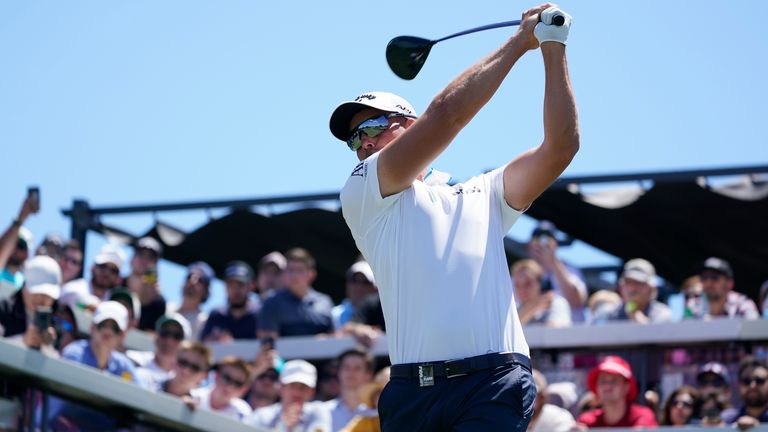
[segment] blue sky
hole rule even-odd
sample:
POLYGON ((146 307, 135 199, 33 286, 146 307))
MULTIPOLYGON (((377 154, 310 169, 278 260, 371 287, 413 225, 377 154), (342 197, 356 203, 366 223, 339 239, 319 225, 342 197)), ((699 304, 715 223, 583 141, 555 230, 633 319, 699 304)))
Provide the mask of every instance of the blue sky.
MULTIPOLYGON (((433 0, 396 4, 343 1, 320 2, 194 1, 72 1, 0 2, 0 146, 2 157, 0 226, 14 217, 29 185, 40 185, 44 209, 26 223, 38 239, 47 232, 69 233, 69 222, 59 212, 80 197, 97 206, 259 197, 337 191, 356 162, 353 154, 326 129, 330 113, 338 103, 370 90, 389 90, 405 96, 419 112, 456 74, 503 42, 515 29, 497 29, 436 44, 417 79, 403 82, 389 71, 383 55, 387 41, 400 34, 434 38, 475 26, 517 18, 530 3, 482 0, 460 5, 433 0)), ((582 149, 564 175, 586 175, 768 164, 768 141, 762 132, 768 95, 765 76, 767 37, 758 19, 768 15, 767 1, 631 1, 560 2, 574 17, 568 48, 570 71, 580 113, 582 149)), ((497 94, 434 165, 461 180, 502 163, 542 140, 543 68, 539 52, 530 52, 517 64, 497 94)), ((164 263, 160 275, 166 297, 178 298, 183 269, 164 263)), ((191 230, 206 221, 206 213, 157 214, 157 218, 191 230)), ((153 223, 152 216, 110 218, 106 220, 139 234, 153 223)), ((579 265, 607 259, 580 246, 562 253, 579 265)), ((523 220, 510 234, 521 239, 528 236, 532 222, 523 220)), ((104 239, 90 235, 88 259, 104 239)), ((209 306, 221 300, 219 285, 209 306)))

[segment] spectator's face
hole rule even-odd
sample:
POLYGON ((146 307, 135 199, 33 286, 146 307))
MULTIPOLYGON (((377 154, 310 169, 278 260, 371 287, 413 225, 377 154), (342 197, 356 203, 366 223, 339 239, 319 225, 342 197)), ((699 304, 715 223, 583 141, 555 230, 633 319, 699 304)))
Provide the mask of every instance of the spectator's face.
POLYGON ((276 265, 270 263, 262 266, 259 270, 257 278, 257 284, 261 292, 265 293, 271 290, 281 289, 285 286, 283 271, 279 269, 276 265))
POLYGON ((519 301, 524 303, 538 296, 541 292, 541 284, 539 278, 529 269, 523 267, 516 270, 512 276, 514 284, 516 299, 519 301))
POLYGON ((196 352, 191 350, 181 350, 177 355, 177 363, 175 369, 176 377, 191 387, 195 387, 207 376, 208 367, 203 356, 196 352))
POLYGON ((119 346, 122 341, 123 333, 120 329, 116 321, 111 319, 107 319, 93 326, 92 333, 92 343, 100 347, 113 351, 119 346))
POLYGON ((206 296, 209 284, 207 278, 200 273, 195 271, 188 274, 184 284, 182 293, 185 298, 190 299, 199 304, 203 302, 203 300, 206 296))
POLYGON ((28 245, 22 240, 18 240, 16 246, 11 255, 8 259, 8 265, 16 266, 20 266, 26 261, 29 256, 28 245))
POLYGON ((653 288, 647 283, 645 283, 629 278, 622 277, 619 281, 619 291, 625 303, 634 302, 638 304, 642 309, 649 304, 651 300, 653 292, 653 288))
POLYGON ((134 274, 144 274, 149 270, 157 267, 158 257, 156 253, 150 249, 142 248, 136 250, 131 262, 132 268, 134 274))
POLYGON ((54 299, 47 295, 38 293, 30 294, 27 291, 27 309, 33 311, 40 307, 53 307, 54 299))
POLYGON ((309 402, 314 395, 314 389, 302 383, 294 382, 292 383, 283 384, 281 388, 281 403, 285 405, 309 402))
POLYGON ((670 402, 669 413, 669 418, 672 425, 679 426, 686 424, 693 414, 694 399, 689 393, 679 392, 675 396, 670 402))
POLYGON ((280 386, 278 373, 273 369, 269 369, 257 377, 254 381, 252 388, 253 392, 261 397, 276 399, 279 395, 281 386, 280 386))
POLYGON ((216 386, 220 393, 228 400, 240 397, 247 391, 246 374, 241 368, 229 365, 220 368, 216 375, 216 386))
POLYGON ((316 274, 314 270, 310 268, 307 264, 301 261, 289 260, 286 267, 285 276, 286 285, 292 290, 297 291, 306 289, 311 285, 315 278, 316 274))
POLYGON ((163 355, 175 355, 179 347, 180 342, 183 340, 183 330, 180 325, 174 322, 166 322, 161 328, 157 335, 155 344, 158 352, 163 355))
POLYGON ((358 355, 346 355, 341 362, 339 366, 339 381, 342 388, 349 389, 356 389, 369 382, 373 379, 373 375, 371 371, 367 369, 366 362, 364 358, 358 355))
POLYGON ((248 296, 251 290, 250 284, 241 280, 232 278, 228 278, 225 282, 227 293, 228 303, 230 308, 239 309, 244 308, 247 302, 248 296))
POLYGON ((602 401, 604 405, 616 403, 625 400, 630 388, 629 381, 619 375, 605 372, 601 372, 598 376, 596 389, 598 398, 602 401))
POLYGON ((723 378, 719 375, 711 372, 707 372, 698 377, 697 382, 697 386, 699 390, 702 394, 709 393, 716 393, 720 394, 726 392, 728 388, 727 384, 723 378))
POLYGON ((715 300, 720 300, 725 298, 732 287, 733 282, 723 274, 719 272, 710 270, 706 270, 699 275, 702 283, 704 293, 710 301, 715 300))
POLYGON ((82 268, 82 252, 73 248, 65 249, 59 262, 62 272, 62 280, 65 282, 72 280, 77 277, 82 268))
POLYGON ((747 407, 765 407, 768 403, 768 369, 761 367, 756 367, 745 370, 740 377, 740 391, 742 400, 747 407))
POLYGON ((368 281, 366 277, 360 273, 356 273, 346 280, 346 292, 347 296, 353 304, 357 304, 361 301, 368 295, 376 292, 374 285, 368 281))
POLYGON ((97 264, 93 266, 91 271, 92 275, 92 284, 97 287, 105 289, 110 289, 116 287, 120 281, 119 270, 117 266, 111 263, 106 263, 102 264, 97 264))

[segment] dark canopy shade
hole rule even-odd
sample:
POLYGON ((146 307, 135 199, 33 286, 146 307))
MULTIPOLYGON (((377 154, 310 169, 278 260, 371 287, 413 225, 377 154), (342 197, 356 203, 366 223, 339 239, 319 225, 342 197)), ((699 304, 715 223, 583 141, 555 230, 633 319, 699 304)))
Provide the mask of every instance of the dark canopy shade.
MULTIPOLYGON (((731 262, 735 273, 736 289, 756 299, 760 284, 768 278, 768 182, 752 176, 717 187, 707 186, 703 176, 767 173, 768 167, 749 168, 560 179, 534 203, 527 213, 534 218, 551 220, 561 231, 625 260, 641 256, 655 264, 660 275, 676 285, 695 272, 698 265, 709 256, 718 256, 731 262), (598 184, 632 181, 637 187, 605 190, 597 194, 581 194, 572 191, 587 183, 598 184), (641 181, 653 185, 640 188, 641 181)), ((316 289, 331 294, 336 302, 344 298, 344 273, 358 257, 358 252, 340 213, 312 207, 270 216, 237 210, 227 216, 209 223, 190 233, 179 232, 161 223, 148 233, 161 241, 166 247, 165 259, 184 265, 196 260, 208 261, 220 276, 227 261, 236 259, 245 260, 255 267, 262 256, 273 250, 284 251, 298 245, 309 250, 317 258, 318 272, 316 289)), ((280 197, 247 201, 173 204, 102 209, 91 209, 82 200, 64 214, 73 216, 73 239, 76 226, 103 232, 122 232, 100 222, 98 215, 218 207, 246 208, 250 205, 278 202, 311 203, 319 200, 336 201, 339 195, 333 193, 301 197, 280 197)), ((525 252, 520 244, 508 239, 505 243, 509 261, 515 260, 525 252)))
MULTIPOLYGON (((590 204, 589 198, 571 192, 565 187, 553 187, 539 197, 528 212, 534 218, 552 220, 559 229, 598 248, 626 260, 637 257, 646 258, 655 265, 659 274, 672 283, 679 284, 687 277, 692 275, 707 257, 716 256, 728 260, 733 268, 736 282, 735 289, 756 298, 760 284, 768 279, 768 184, 748 182, 734 184, 718 188, 703 186, 694 180, 658 182, 628 205, 611 208, 611 197, 600 200, 604 206, 590 204)), ((629 191, 614 195, 614 202, 628 199, 629 191)))

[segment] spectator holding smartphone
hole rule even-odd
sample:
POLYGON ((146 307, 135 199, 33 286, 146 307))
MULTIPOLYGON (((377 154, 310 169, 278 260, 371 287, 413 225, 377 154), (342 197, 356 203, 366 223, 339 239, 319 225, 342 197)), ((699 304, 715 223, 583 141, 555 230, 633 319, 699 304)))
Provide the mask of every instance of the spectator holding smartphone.
POLYGON ((29 251, 32 246, 31 234, 26 228, 22 227, 28 216, 39 211, 39 197, 28 194, 19 211, 18 215, 0 237, 0 300, 8 298, 15 294, 23 286, 24 278, 22 271, 22 266, 29 256, 29 251))
POLYGON ((60 294, 61 272, 59 267, 55 260, 47 256, 37 256, 28 261, 25 267, 25 283, 24 288, 11 298, 0 302, 0 326, 4 332, 4 337, 14 337, 28 347, 38 349, 43 349, 50 354, 56 353, 52 346, 57 336, 52 325, 52 314, 55 303, 60 294))

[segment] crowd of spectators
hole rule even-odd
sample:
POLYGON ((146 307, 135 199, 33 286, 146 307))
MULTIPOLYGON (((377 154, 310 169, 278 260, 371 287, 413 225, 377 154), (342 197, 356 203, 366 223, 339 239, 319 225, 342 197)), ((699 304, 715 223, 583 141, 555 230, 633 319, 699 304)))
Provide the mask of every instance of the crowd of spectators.
MULTIPOLYGON (((167 303, 162 293, 157 265, 163 256, 163 245, 149 236, 134 242, 130 262, 121 246, 106 244, 95 256, 87 279, 80 277, 85 265, 80 245, 56 235, 47 235, 35 250, 31 233, 21 225, 38 210, 28 198, 0 239, 0 336, 14 343, 95 368, 153 392, 164 392, 178 397, 191 409, 204 409, 271 430, 306 431, 377 431, 377 399, 389 378, 386 359, 377 362, 367 350, 386 330, 373 271, 364 260, 352 264, 346 274, 345 299, 336 306, 328 295, 313 289, 317 263, 307 250, 300 248, 266 254, 255 268, 243 261, 231 261, 220 276, 226 288, 226 304, 204 311, 216 273, 206 262, 198 261, 188 265, 179 303, 167 303), (314 364, 301 359, 282 360, 274 341, 283 337, 352 335, 361 346, 344 352, 331 361, 314 364), (229 355, 215 361, 209 343, 225 343, 237 340, 259 340, 260 348, 248 359, 229 355), (127 350, 124 339, 130 330, 152 334, 154 351, 127 350), (127 264, 130 272, 121 274, 127 264)), ((528 248, 530 257, 511 264, 510 273, 520 318, 525 326, 597 325, 612 321, 630 321, 641 324, 671 321, 676 314, 687 319, 718 317, 757 319, 761 314, 755 302, 734 290, 734 274, 728 262, 718 257, 703 259, 699 270, 680 289, 682 312, 658 300, 659 281, 653 264, 639 257, 625 262, 613 289, 590 293, 581 273, 558 258, 555 226, 543 222, 533 233, 528 248)), ((729 394, 732 382, 727 367, 717 363, 703 365, 694 385, 683 385, 663 397, 663 403, 641 393, 629 362, 616 355, 601 358, 580 386, 567 383, 548 384, 544 373, 533 371, 539 395, 530 429, 536 431, 583 430, 591 427, 702 424, 748 426, 768 421, 768 367, 764 358, 743 357, 737 374, 738 396, 729 394), (562 389, 586 388, 585 394, 566 396, 562 389), (742 405, 730 406, 735 399, 742 405)), ((53 428, 111 428, 113 420, 100 413, 54 398, 47 421, 53 428)), ((759 294, 764 316, 767 282, 759 294)), ((6 386, 5 401, 19 396, 6 386)))

